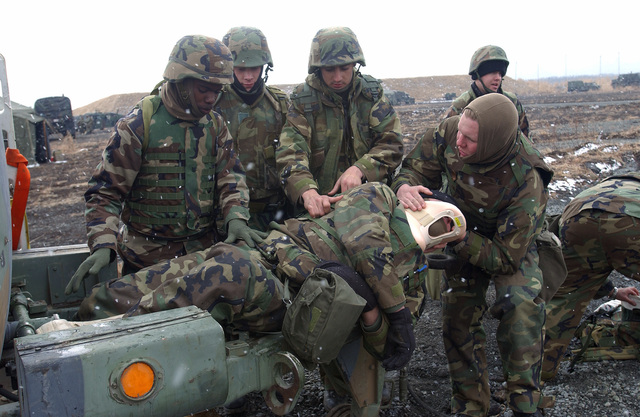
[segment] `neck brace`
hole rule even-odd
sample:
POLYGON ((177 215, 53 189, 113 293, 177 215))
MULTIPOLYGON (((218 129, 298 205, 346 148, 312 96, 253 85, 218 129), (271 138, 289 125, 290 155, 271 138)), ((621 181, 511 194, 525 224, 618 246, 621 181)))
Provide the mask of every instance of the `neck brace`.
POLYGON ((424 250, 442 243, 446 243, 457 240, 466 233, 466 222, 464 216, 461 212, 455 205, 434 199, 427 199, 427 208, 417 211, 405 210, 414 237, 419 246, 424 250), (445 218, 449 218, 451 227, 446 225, 445 218))

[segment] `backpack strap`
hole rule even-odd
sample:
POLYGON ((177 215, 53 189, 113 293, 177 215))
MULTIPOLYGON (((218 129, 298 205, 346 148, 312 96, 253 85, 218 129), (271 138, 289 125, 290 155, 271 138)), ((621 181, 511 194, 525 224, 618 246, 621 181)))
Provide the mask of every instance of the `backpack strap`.
POLYGON ((303 108, 304 114, 309 126, 314 126, 313 119, 313 114, 314 110, 318 110, 320 107, 320 100, 316 92, 310 87, 308 83, 303 83, 296 88, 292 94, 291 97, 292 100, 296 100, 303 108))
POLYGON ((144 136, 142 144, 142 152, 144 153, 148 147, 149 139, 149 130, 152 116, 158 109, 161 101, 158 95, 150 95, 143 97, 141 105, 143 118, 144 136))
POLYGON ((286 117, 288 110, 287 94, 285 92, 278 88, 270 86, 266 86, 266 90, 268 94, 266 95, 273 105, 276 111, 276 116, 278 124, 283 125, 286 120, 286 117))
POLYGON ((383 93, 383 89, 379 80, 369 75, 361 74, 362 84, 362 89, 363 95, 375 102, 379 100, 383 93))

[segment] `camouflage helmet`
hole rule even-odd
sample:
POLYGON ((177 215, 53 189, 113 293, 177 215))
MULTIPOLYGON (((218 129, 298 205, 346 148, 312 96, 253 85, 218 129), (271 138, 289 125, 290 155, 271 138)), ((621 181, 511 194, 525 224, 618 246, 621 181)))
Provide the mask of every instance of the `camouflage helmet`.
POLYGON ((356 36, 350 28, 346 27, 332 27, 319 30, 313 39, 309 58, 308 73, 313 73, 320 67, 340 66, 352 63, 358 63, 365 67, 365 59, 356 36))
POLYGON ((502 60, 505 75, 509 63, 505 51, 500 47, 492 45, 486 45, 475 51, 470 61, 469 74, 475 79, 479 76, 478 71, 481 65, 487 62, 494 61, 499 64, 502 60))
POLYGON ((163 75, 164 79, 171 82, 178 82, 188 78, 192 78, 216 84, 229 84, 233 82, 233 59, 230 51, 223 43, 216 39, 199 35, 189 35, 180 39, 173 48, 163 75))
POLYGON ((260 67, 266 64, 270 67, 273 67, 272 59, 266 38, 260 29, 245 26, 231 28, 225 35, 222 40, 225 45, 229 48, 233 57, 234 66, 243 68, 260 67))

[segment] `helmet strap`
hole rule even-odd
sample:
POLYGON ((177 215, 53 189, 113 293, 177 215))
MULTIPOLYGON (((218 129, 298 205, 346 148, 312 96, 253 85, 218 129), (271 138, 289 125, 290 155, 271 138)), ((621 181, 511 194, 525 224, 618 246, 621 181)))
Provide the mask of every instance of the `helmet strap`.
MULTIPOLYGON (((484 94, 491 93, 495 93, 493 92, 495 91, 490 90, 483 82, 481 77, 478 77, 477 80, 479 80, 484 90, 484 94)), ((502 80, 500 84, 500 85, 496 91, 495 92, 496 92, 500 92, 500 88, 502 84, 502 80)))
POLYGON ((263 81, 266 85, 266 83, 268 79, 268 72, 273 69, 272 68, 271 66, 267 65, 265 69, 264 70, 264 76, 263 81))

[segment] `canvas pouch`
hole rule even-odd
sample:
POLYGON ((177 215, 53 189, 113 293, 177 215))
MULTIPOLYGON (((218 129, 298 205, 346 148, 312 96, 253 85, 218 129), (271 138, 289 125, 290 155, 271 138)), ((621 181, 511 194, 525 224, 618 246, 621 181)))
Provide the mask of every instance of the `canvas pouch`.
POLYGON ((321 268, 316 268, 305 280, 295 297, 290 300, 288 280, 285 284, 285 302, 287 306, 282 328, 282 332, 285 340, 292 350, 307 368, 312 368, 316 364, 325 364, 335 359, 349 336, 357 326, 359 318, 366 303, 338 274, 321 268))

